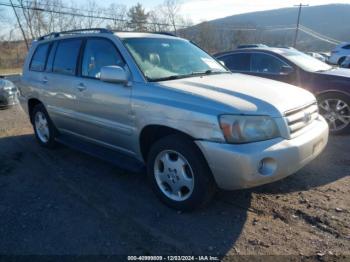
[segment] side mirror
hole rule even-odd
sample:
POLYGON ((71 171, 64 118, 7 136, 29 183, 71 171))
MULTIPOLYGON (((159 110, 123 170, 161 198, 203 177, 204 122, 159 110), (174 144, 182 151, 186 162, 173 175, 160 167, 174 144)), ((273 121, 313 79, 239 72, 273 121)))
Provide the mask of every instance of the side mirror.
POLYGON ((122 67, 118 66, 105 66, 101 68, 100 76, 100 80, 105 82, 116 83, 127 83, 128 81, 128 77, 127 73, 122 67))
POLYGON ((288 66, 282 66, 280 72, 281 75, 287 75, 291 74, 294 70, 292 67, 288 66))

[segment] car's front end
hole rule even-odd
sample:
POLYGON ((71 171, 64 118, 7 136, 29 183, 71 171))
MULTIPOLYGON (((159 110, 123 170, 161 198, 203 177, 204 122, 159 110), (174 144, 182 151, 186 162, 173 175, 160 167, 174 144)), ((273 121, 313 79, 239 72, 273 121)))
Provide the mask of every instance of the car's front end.
POLYGON ((18 96, 18 92, 17 88, 13 83, 9 81, 4 79, 0 79, 0 108, 6 108, 13 105, 17 104, 18 100, 17 98, 18 96))
POLYGON ((251 117, 246 116, 241 118, 242 124, 237 121, 237 117, 221 122, 222 129, 229 143, 219 143, 207 141, 196 141, 196 143, 202 151, 206 158, 217 183, 220 188, 229 190, 234 189, 252 187, 272 182, 283 178, 296 172, 318 156, 322 152, 326 145, 328 140, 328 126, 323 117, 318 114, 317 105, 313 103, 300 108, 286 112, 283 117, 277 118, 269 118, 263 117, 268 120, 260 120, 266 123, 261 123, 255 126, 247 123, 251 117), (231 137, 242 137, 233 142, 231 137))

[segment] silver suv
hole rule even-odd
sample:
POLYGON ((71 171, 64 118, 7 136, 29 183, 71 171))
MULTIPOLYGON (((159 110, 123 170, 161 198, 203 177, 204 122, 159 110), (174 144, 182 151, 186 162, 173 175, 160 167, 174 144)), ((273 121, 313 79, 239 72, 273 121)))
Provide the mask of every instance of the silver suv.
POLYGON ((321 153, 328 141, 328 126, 324 119, 319 115, 315 97, 309 92, 294 86, 266 79, 229 72, 226 68, 190 41, 165 34, 112 32, 102 29, 86 31, 72 31, 52 34, 41 38, 34 42, 24 65, 19 98, 24 109, 28 112, 38 142, 45 147, 53 147, 57 141, 73 146, 116 163, 124 168, 137 169, 146 167, 152 189, 165 204, 176 209, 189 210, 203 205, 212 197, 217 187, 228 190, 251 187, 275 181, 296 172, 321 153))

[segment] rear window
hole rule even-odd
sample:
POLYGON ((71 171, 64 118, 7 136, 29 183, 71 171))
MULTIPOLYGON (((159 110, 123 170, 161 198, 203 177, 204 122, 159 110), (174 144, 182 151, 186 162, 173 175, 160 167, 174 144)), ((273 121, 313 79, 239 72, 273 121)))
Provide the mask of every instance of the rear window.
POLYGON ((30 70, 34 71, 38 71, 40 72, 45 70, 46 59, 50 44, 48 43, 44 43, 46 44, 42 44, 37 47, 33 56, 32 59, 30 66, 30 70))
POLYGON ((53 65, 53 72, 62 74, 71 75, 75 75, 76 70, 77 66, 77 61, 79 53, 82 40, 80 39, 68 39, 70 40, 65 40, 59 41, 57 48, 53 65))

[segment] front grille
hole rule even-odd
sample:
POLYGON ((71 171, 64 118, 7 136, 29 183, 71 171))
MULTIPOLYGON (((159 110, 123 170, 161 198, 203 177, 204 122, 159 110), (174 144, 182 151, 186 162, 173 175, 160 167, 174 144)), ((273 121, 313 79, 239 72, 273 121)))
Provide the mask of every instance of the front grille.
POLYGON ((313 103, 300 108, 288 111, 285 114, 285 118, 287 122, 288 127, 290 136, 294 136, 303 129, 309 125, 316 119, 318 118, 318 107, 316 102, 313 103))

